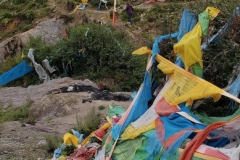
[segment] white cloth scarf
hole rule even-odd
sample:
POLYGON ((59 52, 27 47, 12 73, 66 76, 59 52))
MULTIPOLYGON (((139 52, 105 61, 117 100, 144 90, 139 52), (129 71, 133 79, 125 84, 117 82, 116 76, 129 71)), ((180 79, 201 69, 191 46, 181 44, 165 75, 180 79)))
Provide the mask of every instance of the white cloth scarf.
POLYGON ((40 80, 44 80, 44 83, 50 80, 50 78, 48 74, 46 72, 42 67, 40 64, 36 63, 34 57, 33 53, 33 49, 31 48, 30 47, 28 54, 28 56, 31 60, 34 66, 35 70, 39 76, 39 77, 40 80))

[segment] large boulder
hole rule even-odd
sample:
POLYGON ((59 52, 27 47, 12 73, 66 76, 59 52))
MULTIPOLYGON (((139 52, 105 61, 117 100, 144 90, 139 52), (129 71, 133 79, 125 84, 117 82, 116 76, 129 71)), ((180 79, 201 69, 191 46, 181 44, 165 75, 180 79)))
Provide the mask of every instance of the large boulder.
POLYGON ((0 63, 4 62, 5 58, 9 56, 13 56, 18 53, 21 53, 23 47, 28 41, 30 36, 34 37, 41 36, 45 40, 47 44, 53 44, 55 43, 61 38, 63 29, 64 29, 64 21, 61 19, 51 18, 53 19, 48 19, 39 23, 38 24, 35 28, 31 29, 30 30, 23 33, 20 33, 14 36, 7 39, 0 43, 0 63))
POLYGON ((44 96, 48 94, 49 91, 56 89, 74 84, 90 85, 96 88, 98 88, 97 85, 89 81, 89 82, 84 81, 80 80, 74 80, 68 77, 66 77, 64 78, 54 79, 47 82, 43 84, 38 85, 30 86, 26 88, 18 87, 12 87, 0 88, 0 106, 4 108, 6 108, 9 106, 20 106, 26 104, 26 103, 28 100, 32 100, 34 101, 38 99, 40 99, 44 96))

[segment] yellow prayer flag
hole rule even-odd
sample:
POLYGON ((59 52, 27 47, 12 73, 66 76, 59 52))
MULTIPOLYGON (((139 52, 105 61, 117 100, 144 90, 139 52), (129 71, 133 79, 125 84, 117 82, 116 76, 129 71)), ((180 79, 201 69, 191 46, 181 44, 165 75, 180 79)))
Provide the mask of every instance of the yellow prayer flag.
POLYGON ((78 138, 74 136, 74 135, 69 133, 65 133, 63 139, 65 144, 69 145, 73 144, 71 145, 78 146, 78 138))
POLYGON ((165 74, 169 76, 171 76, 174 72, 174 68, 173 67, 169 67, 168 64, 164 63, 159 63, 158 66, 158 68, 161 68, 161 71, 165 74))
POLYGON ((143 133, 144 133, 150 130, 155 129, 156 125, 154 120, 153 122, 152 122, 149 124, 145 126, 141 126, 137 128, 133 127, 131 124, 127 127, 123 133, 120 138, 123 140, 124 139, 134 139, 143 133))
POLYGON ((200 99, 206 97, 212 96, 214 99, 214 101, 220 100, 221 94, 231 98, 238 102, 239 104, 240 100, 240 99, 237 98, 231 95, 213 84, 194 75, 188 72, 177 66, 171 62, 159 55, 158 56, 157 54, 156 59, 159 63, 158 68, 164 71, 166 66, 167 67, 171 69, 167 69, 172 71, 171 75, 169 87, 162 93, 163 96, 169 104, 174 105, 181 104, 179 103, 200 99))
POLYGON ((56 160, 65 160, 66 158, 66 157, 62 155, 56 160))
POLYGON ((219 14, 220 10, 216 8, 212 7, 207 7, 205 11, 209 14, 209 18, 212 20, 219 14))
POLYGON ((198 62, 202 68, 203 66, 202 59, 201 46, 201 42, 202 30, 200 24, 201 23, 197 23, 193 30, 184 35, 180 41, 176 44, 174 46, 174 52, 175 54, 179 54, 184 63, 186 71, 187 70, 188 70, 190 66, 198 62))
POLYGON ((80 144, 83 145, 90 143, 91 137, 95 136, 94 132, 93 132, 89 135, 88 136, 88 137, 83 140, 80 144))
MULTIPOLYGON (((193 29, 193 30, 184 35, 180 41, 176 44, 174 46, 174 52, 175 54, 179 54, 184 63, 186 71, 187 70, 188 70, 190 66, 198 62, 202 68, 203 66, 202 60, 201 45, 202 29, 200 23, 198 22, 193 29)), ((205 11, 209 14, 209 18, 212 20, 217 16, 220 11, 219 9, 212 7, 207 7, 205 11)))
POLYGON ((151 54, 152 52, 152 50, 145 46, 146 47, 142 47, 134 51, 132 54, 142 55, 145 54, 151 54))
POLYGON ((82 4, 86 4, 84 5, 88 4, 88 0, 81 0, 82 4))
POLYGON ((26 56, 23 52, 21 56, 22 59, 26 57, 26 56))

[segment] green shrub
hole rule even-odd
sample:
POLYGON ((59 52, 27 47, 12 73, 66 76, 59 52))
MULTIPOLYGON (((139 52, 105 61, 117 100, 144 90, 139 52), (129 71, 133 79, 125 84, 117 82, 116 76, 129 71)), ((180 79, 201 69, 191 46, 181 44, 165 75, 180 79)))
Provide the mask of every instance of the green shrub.
POLYGON ((106 107, 102 105, 97 108, 100 110, 104 110, 106 107))
POLYGON ((183 7, 181 4, 175 3, 171 3, 166 5, 153 4, 149 10, 149 11, 144 13, 143 19, 144 20, 140 23, 143 24, 143 29, 147 30, 155 30, 155 32, 159 35, 172 33, 178 30, 178 28, 180 20, 179 16, 182 12, 184 8, 183 7), (144 25, 147 24, 149 25, 144 25))
POLYGON ((21 28, 19 29, 24 32, 30 30, 32 28, 32 24, 21 24, 17 27, 21 28))
POLYGON ((22 122, 26 121, 29 117, 29 109, 33 102, 32 100, 29 100, 26 104, 18 107, 15 107, 11 106, 5 109, 1 108, 0 111, 0 115, 1 119, 0 120, 0 124, 8 121, 18 121, 22 122))
POLYGON ((19 12, 19 14, 17 15, 17 19, 18 18, 22 21, 26 20, 29 24, 31 22, 33 21, 35 17, 35 13, 32 11, 23 11, 19 12))
POLYGON ((29 48, 34 48, 34 53, 36 62, 40 62, 48 56, 51 61, 51 65, 57 66, 59 70, 60 75, 64 74, 64 69, 62 64, 66 65, 67 63, 71 62, 73 67, 73 76, 82 76, 92 80, 96 82, 104 80, 111 82, 114 80, 113 84, 117 86, 111 88, 118 88, 118 91, 131 91, 138 88, 142 80, 145 68, 147 57, 141 56, 134 56, 130 53, 134 50, 131 44, 128 36, 123 32, 110 27, 103 26, 96 24, 85 24, 85 25, 69 28, 67 28, 68 37, 65 39, 63 39, 53 46, 46 45, 44 41, 39 37, 35 39, 31 38, 29 43, 24 49, 24 53, 28 52, 29 48), (80 52, 78 51, 84 48, 84 52, 80 52), (87 33, 87 36, 84 35, 87 33))
POLYGON ((33 26, 29 26, 32 22, 34 19, 43 17, 47 15, 52 11, 48 9, 46 9, 48 0, 39 0, 35 1, 29 0, 10 0, 12 1, 7 1, 2 3, 0 6, 0 33, 1 39, 12 36, 13 35, 22 31, 26 31, 27 28, 33 26), (19 21, 19 24, 15 26, 11 29, 5 30, 8 24, 14 21, 19 21), (19 28, 18 25, 22 25, 19 28), (24 25, 28 26, 28 27, 24 27, 24 25), (42 9, 43 10, 45 11, 43 13, 42 9))
POLYGON ((45 136, 45 139, 46 143, 44 147, 45 150, 49 153, 53 153, 55 149, 57 149, 63 142, 62 138, 59 136, 55 134, 49 134, 45 136))
POLYGON ((22 61, 21 56, 21 54, 17 54, 16 56, 12 57, 11 56, 7 57, 4 63, 0 63, 0 74, 1 74, 9 70, 18 64, 22 61))
POLYGON ((67 146, 63 149, 62 154, 64 156, 68 156, 72 153, 73 153, 75 148, 77 147, 73 145, 65 145, 67 146))
POLYGON ((96 112, 94 108, 92 108, 88 113, 87 115, 83 117, 84 116, 77 115, 76 117, 77 121, 77 125, 74 128, 82 134, 84 134, 86 136, 90 135, 91 133, 99 128, 101 118, 99 113, 96 112))

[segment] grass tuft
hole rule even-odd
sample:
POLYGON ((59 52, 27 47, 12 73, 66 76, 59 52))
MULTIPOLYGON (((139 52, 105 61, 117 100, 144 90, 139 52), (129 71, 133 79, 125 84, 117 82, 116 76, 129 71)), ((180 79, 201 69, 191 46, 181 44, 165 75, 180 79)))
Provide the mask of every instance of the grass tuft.
POLYGON ((10 106, 8 108, 4 109, 1 108, 0 111, 0 115, 1 119, 0 120, 0 124, 5 123, 3 122, 14 121, 18 121, 23 122, 27 120, 29 116, 29 110, 30 106, 34 103, 33 102, 32 100, 28 100, 28 102, 27 103, 23 105, 18 107, 14 107, 10 106))
POLYGON ((55 152, 53 151, 58 148, 62 143, 62 138, 59 136, 55 134, 50 134, 45 136, 46 143, 44 147, 45 150, 49 153, 55 152))
POLYGON ((106 107, 102 105, 97 108, 100 110, 104 110, 106 107))
POLYGON ((98 129, 100 124, 101 120, 100 114, 96 112, 94 108, 92 108, 88 113, 87 115, 83 117, 84 116, 77 115, 76 117, 77 121, 77 125, 76 125, 75 129, 79 131, 80 133, 88 136, 89 135, 94 131, 98 129))

